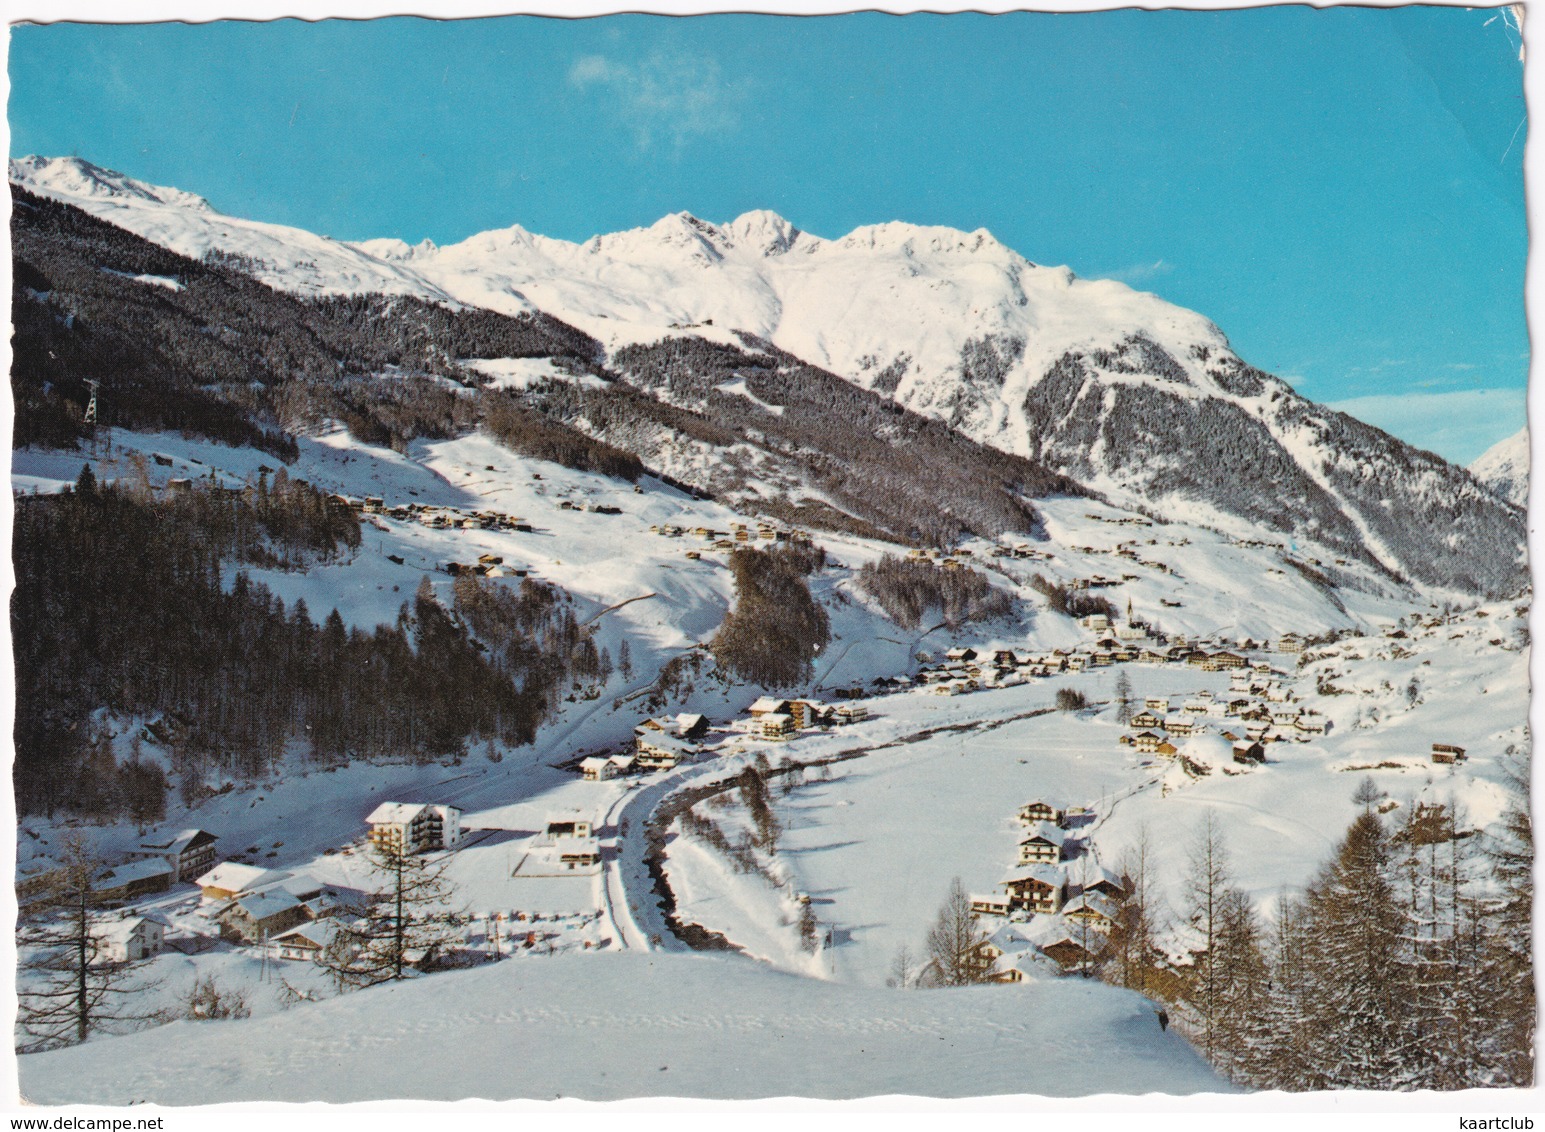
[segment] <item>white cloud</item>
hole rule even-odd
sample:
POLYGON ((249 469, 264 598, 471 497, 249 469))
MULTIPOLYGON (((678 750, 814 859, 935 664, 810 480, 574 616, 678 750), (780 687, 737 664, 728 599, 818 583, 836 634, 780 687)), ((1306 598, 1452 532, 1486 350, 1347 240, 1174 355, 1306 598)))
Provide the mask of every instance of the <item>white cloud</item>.
POLYGON ((710 57, 658 50, 639 62, 627 62, 601 55, 580 56, 571 66, 567 77, 570 85, 583 92, 598 91, 607 98, 611 112, 632 131, 640 150, 647 150, 666 138, 678 151, 693 138, 732 131, 739 127, 739 107, 747 95, 749 80, 727 81, 717 61, 710 57))
POLYGON ((1134 286, 1152 279, 1169 274, 1174 267, 1161 258, 1151 263, 1137 264, 1109 271, 1095 273, 1091 278, 1101 278, 1117 280, 1134 286))
POLYGON ((1370 423, 1416 446, 1434 452, 1456 464, 1468 465, 1493 444, 1517 432, 1526 422, 1526 391, 1520 388, 1462 390, 1434 393, 1419 392, 1367 396, 1329 403, 1329 407, 1370 423))

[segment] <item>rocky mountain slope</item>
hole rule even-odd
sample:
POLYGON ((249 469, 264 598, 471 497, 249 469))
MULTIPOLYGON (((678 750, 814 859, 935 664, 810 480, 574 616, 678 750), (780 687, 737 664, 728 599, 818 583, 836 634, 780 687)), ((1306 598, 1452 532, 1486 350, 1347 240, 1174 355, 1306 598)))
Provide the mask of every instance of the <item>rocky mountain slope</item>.
POLYGON ((679 359, 718 349, 716 391, 766 413, 746 375, 770 349, 946 425, 969 438, 1087 483, 1115 500, 1310 552, 1334 581, 1336 559, 1375 568, 1391 579, 1468 592, 1505 593, 1523 586, 1523 515, 1453 466, 1369 426, 1305 400, 1283 381, 1247 365, 1208 319, 1116 282, 1080 280, 1068 268, 1038 266, 988 234, 888 222, 830 240, 812 236, 772 213, 752 212, 720 226, 680 213, 647 227, 571 243, 509 227, 444 247, 379 239, 348 245, 302 231, 223 217, 199 197, 146 185, 73 159, 24 158, 11 163, 11 179, 42 195, 64 200, 186 255, 232 257, 274 287, 307 295, 385 292, 521 315, 538 309, 595 337, 614 371, 700 413, 713 398, 701 375, 679 359))

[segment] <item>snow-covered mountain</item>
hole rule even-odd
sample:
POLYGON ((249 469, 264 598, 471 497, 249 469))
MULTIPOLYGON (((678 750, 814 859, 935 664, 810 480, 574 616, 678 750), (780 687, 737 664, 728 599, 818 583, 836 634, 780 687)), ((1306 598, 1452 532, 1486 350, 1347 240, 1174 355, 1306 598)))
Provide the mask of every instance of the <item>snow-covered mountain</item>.
POLYGON ((674 338, 698 338, 740 349, 749 336, 1008 453, 1027 456, 1119 500, 1167 516, 1197 519, 1236 535, 1317 549, 1322 559, 1355 561, 1395 578, 1466 590, 1502 592, 1522 584, 1523 518, 1458 469, 1367 425, 1307 401, 1283 381, 1246 365, 1216 326, 1202 316, 1115 281, 1078 279, 1069 268, 1034 264, 987 233, 893 223, 862 227, 838 239, 817 238, 771 212, 751 212, 722 225, 677 212, 651 226, 570 243, 511 226, 444 247, 386 239, 344 244, 295 229, 225 218, 200 198, 138 182, 73 159, 29 158, 11 162, 11 178, 34 192, 65 201, 186 255, 203 256, 213 249, 252 260, 252 273, 277 288, 308 294, 383 291, 519 314, 539 309, 593 335, 615 361, 622 350, 674 338))
POLYGON ((1528 430, 1526 426, 1515 434, 1499 442, 1476 459, 1469 467, 1471 474, 1502 498, 1521 507, 1527 506, 1529 482, 1530 455, 1528 430))
POLYGON ((270 287, 306 295, 378 293, 414 295, 447 303, 454 300, 414 273, 341 242, 296 228, 242 219, 218 212, 202 197, 173 188, 152 185, 100 167, 82 159, 28 156, 9 160, 10 180, 41 195, 70 203, 91 214, 194 259, 227 257, 270 287))

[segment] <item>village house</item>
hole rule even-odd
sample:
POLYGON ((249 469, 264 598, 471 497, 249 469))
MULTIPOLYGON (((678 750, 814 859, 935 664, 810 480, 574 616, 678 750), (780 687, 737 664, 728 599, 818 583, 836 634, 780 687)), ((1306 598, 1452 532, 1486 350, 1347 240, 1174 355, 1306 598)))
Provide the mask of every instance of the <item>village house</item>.
POLYGON ((1033 827, 1028 836, 1019 842, 1019 864, 1043 863, 1052 864, 1062 859, 1063 851, 1064 833, 1061 829, 1048 823, 1042 822, 1033 827))
POLYGON ((833 712, 833 719, 836 724, 853 724, 869 718, 869 712, 867 707, 861 704, 849 703, 837 706, 833 712))
POLYGON ((753 723, 758 722, 762 717, 774 714, 791 715, 791 706, 788 700, 765 696, 757 699, 747 710, 753 723))
POLYGON ((710 722, 706 716, 698 713, 682 713, 675 717, 677 737, 696 743, 706 736, 710 728, 710 722))
POLYGON ((590 756, 581 760, 579 765, 582 777, 588 781, 601 781, 615 778, 618 772, 617 767, 610 758, 595 756, 590 756))
POLYGON ((159 913, 147 913, 121 917, 92 925, 91 933, 97 944, 97 953, 101 959, 111 963, 129 963, 152 957, 161 953, 164 945, 167 922, 159 913))
POLYGON ((1075 867, 1076 875, 1069 878, 1068 892, 1070 896, 1085 893, 1100 893, 1118 902, 1126 899, 1130 882, 1125 878, 1100 865, 1091 854, 1081 859, 1075 867))
POLYGON ((337 919, 325 919, 305 923, 281 932, 271 940, 278 958, 290 961, 318 961, 333 942, 345 925, 337 919))
POLYGON ((1163 725, 1165 730, 1172 736, 1187 737, 1197 733, 1200 725, 1196 721, 1196 716, 1182 714, 1167 716, 1163 725))
POLYGON ((973 915, 1006 916, 1010 913, 1010 904, 1009 897, 1004 894, 978 894, 974 893, 969 895, 970 908, 973 915))
POLYGON ((205 900, 212 901, 228 900, 275 884, 289 876, 288 872, 268 869, 227 860, 195 880, 205 900))
POLYGON ((1134 715, 1129 722, 1132 727, 1142 729, 1162 727, 1163 723, 1163 718, 1151 711, 1145 710, 1134 715))
POLYGON ((172 883, 180 883, 202 874, 214 864, 216 854, 215 847, 218 837, 201 829, 186 829, 168 838, 142 842, 138 849, 131 851, 130 856, 137 859, 159 859, 165 861, 172 870, 172 883))
POLYGON ((1264 748, 1259 741, 1250 742, 1233 742, 1232 747, 1232 758, 1235 763, 1247 765, 1255 765, 1262 764, 1266 761, 1264 748))
POLYGON ((1048 940, 1040 944, 1040 951, 1058 963, 1063 971, 1073 971, 1095 961, 1105 948, 1107 939, 1095 929, 1075 928, 1074 930, 1056 933, 1048 940))
POLYGON ((1098 892, 1086 891, 1069 899, 1060 912, 1064 918, 1085 924, 1106 932, 1115 925, 1119 912, 1117 905, 1108 897, 1098 892))
POLYGON ((454 849, 461 840, 461 810, 450 805, 383 802, 365 819, 370 828, 368 838, 372 844, 411 855, 434 849, 454 849))
POLYGON ((121 904, 145 895, 167 891, 172 883, 172 866, 159 859, 130 861, 105 870, 97 875, 92 884, 92 896, 100 903, 106 905, 121 904))
POLYGON ((550 814, 545 827, 545 836, 548 841, 554 843, 564 839, 590 839, 594 837, 593 821, 577 808, 550 814))
POLYGON ((792 714, 780 712, 768 712, 753 718, 751 734, 764 739, 781 741, 791 737, 797 732, 792 714))
POLYGON ((1011 907, 1044 914, 1053 914, 1060 909, 1066 893, 1066 881, 1062 872, 1054 866, 1045 864, 1033 864, 1020 866, 1006 874, 1000 882, 1008 895, 1011 907))
POLYGON ((647 770, 671 769, 683 762, 692 761, 698 752, 698 747, 662 730, 640 728, 635 735, 635 757, 639 768, 647 770))
POLYGON ((581 837, 566 839, 560 844, 558 857, 560 867, 569 871, 599 866, 601 860, 600 843, 593 838, 581 837))
POLYGON ((828 720, 831 710, 828 706, 819 701, 806 699, 789 700, 789 713, 797 730, 816 726, 828 720))
POLYGON ((1214 670, 1244 669, 1248 664, 1247 658, 1238 654, 1227 651, 1214 653, 1211 658, 1211 664, 1214 670))
POLYGON ((609 760, 618 775, 629 775, 635 773, 639 768, 637 756, 631 753, 620 753, 610 756, 609 760))
POLYGON ((1064 810, 1053 803, 1043 799, 1037 799, 1024 804, 1018 811, 1018 818, 1021 822, 1032 826, 1045 822, 1060 825, 1064 817, 1064 810))
POLYGON ((1431 757, 1433 764, 1452 764, 1463 761, 1467 758, 1465 748, 1450 744, 1434 742, 1432 746, 1431 757))
POLYGON ((1131 744, 1138 753, 1155 753, 1163 740, 1159 735, 1152 731, 1145 730, 1137 733, 1131 737, 1131 744))
POLYGON ((304 902, 292 893, 277 887, 239 897, 217 913, 215 917, 222 939, 243 943, 256 943, 270 938, 310 918, 304 902))
POLYGON ((1294 725, 1297 730, 1308 735, 1317 735, 1326 734, 1327 724, 1325 717, 1317 713, 1306 711, 1299 716, 1294 725))

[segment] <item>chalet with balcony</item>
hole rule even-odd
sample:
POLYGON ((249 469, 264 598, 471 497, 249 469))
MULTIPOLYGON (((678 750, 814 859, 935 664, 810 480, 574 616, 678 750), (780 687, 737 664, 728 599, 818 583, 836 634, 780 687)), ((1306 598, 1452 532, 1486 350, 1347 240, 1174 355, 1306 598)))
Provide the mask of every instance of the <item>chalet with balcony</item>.
POLYGON ((157 859, 165 861, 172 870, 172 883, 182 883, 200 875, 215 864, 217 835, 196 828, 184 830, 168 838, 145 841, 129 855, 136 859, 157 859))

